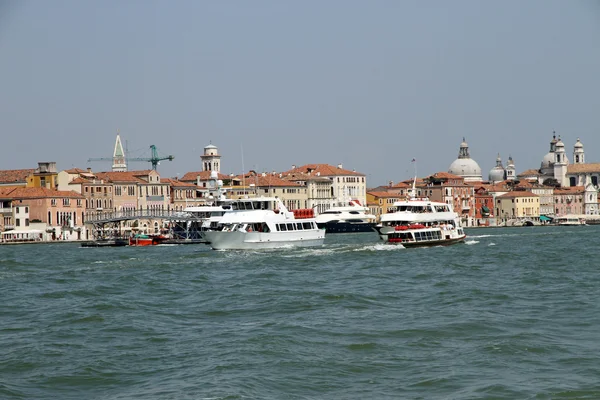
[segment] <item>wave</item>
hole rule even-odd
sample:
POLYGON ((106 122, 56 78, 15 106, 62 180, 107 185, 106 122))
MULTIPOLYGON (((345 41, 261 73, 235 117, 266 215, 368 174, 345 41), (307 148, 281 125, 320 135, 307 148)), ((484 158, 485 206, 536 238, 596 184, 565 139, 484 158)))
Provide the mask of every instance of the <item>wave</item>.
POLYGON ((480 241, 472 240, 469 240, 465 241, 465 244, 468 245, 472 245, 480 243, 480 241))

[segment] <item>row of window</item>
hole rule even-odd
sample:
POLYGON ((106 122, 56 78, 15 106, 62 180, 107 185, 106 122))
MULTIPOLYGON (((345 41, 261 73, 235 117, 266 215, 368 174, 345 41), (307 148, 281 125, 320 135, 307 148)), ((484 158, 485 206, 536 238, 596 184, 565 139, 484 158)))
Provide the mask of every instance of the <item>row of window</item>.
POLYGON ((293 223, 280 223, 276 224, 276 230, 279 231, 285 231, 306 230, 310 230, 317 229, 316 223, 313 221, 309 221, 311 222, 293 223))

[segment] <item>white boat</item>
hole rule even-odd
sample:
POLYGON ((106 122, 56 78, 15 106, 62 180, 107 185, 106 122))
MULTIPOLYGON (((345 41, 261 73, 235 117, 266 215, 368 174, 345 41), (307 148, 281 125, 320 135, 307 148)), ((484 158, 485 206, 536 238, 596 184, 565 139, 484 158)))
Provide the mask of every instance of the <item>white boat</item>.
POLYGON ((214 250, 229 249, 239 249, 243 250, 260 249, 270 249, 291 246, 305 247, 323 245, 326 230, 318 228, 314 218, 297 219, 292 212, 288 210, 280 199, 276 197, 258 197, 258 198, 231 200, 231 210, 225 213, 218 223, 217 230, 208 230, 201 233, 204 238, 214 250))
POLYGON ((412 195, 415 191, 413 182, 413 188, 407 200, 395 202, 396 212, 381 215, 381 222, 375 228, 382 240, 391 243, 399 243, 406 247, 414 247, 448 245, 462 242, 466 237, 458 215, 453 210, 451 205, 445 203, 431 201, 427 198, 417 198, 412 195))
POLYGON ((585 220, 575 216, 559 216, 554 219, 554 223, 557 225, 562 226, 580 226, 587 225, 585 221, 585 220))
POLYGON ((198 231, 202 231, 210 229, 216 229, 219 221, 225 213, 231 210, 231 205, 222 204, 220 205, 212 205, 188 207, 184 208, 185 215, 197 218, 197 224, 196 228, 198 231))
POLYGON ((376 216, 372 214, 368 214, 368 207, 363 206, 356 200, 352 200, 346 203, 334 206, 320 214, 316 217, 316 221, 319 228, 325 228, 327 233, 365 232, 370 232, 375 225, 376 216))

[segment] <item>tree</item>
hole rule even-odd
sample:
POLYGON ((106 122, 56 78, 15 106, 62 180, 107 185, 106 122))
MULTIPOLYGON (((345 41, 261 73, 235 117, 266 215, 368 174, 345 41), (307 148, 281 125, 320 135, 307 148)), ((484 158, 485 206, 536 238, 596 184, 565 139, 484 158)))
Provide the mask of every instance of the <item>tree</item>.
POLYGON ((560 184, 557 179, 553 178, 548 178, 543 181, 543 185, 546 186, 556 187, 560 187, 560 184))

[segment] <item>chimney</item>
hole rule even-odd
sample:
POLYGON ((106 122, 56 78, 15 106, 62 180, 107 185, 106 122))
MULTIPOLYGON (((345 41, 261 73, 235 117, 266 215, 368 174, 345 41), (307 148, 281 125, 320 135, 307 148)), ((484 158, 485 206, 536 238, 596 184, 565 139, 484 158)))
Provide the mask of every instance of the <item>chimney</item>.
POLYGON ((296 165, 294 164, 292 164, 292 169, 296 169, 296 165))
POLYGON ((389 181, 389 186, 392 187, 393 185, 393 181, 389 181))
POLYGON ((338 169, 342 169, 343 167, 342 163, 339 163, 337 166, 338 169))
POLYGON ((92 173, 92 168, 91 167, 87 167, 87 171, 88 173, 92 173))

